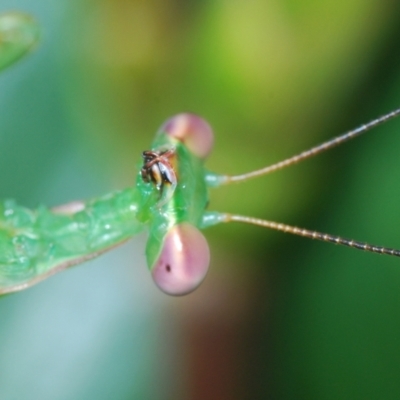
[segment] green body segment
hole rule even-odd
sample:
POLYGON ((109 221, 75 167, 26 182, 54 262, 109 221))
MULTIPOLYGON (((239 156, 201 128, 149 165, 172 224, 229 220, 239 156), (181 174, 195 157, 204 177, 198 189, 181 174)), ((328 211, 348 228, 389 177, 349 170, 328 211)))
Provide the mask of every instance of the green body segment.
MULTIPOLYGON (((183 222, 188 222, 197 227, 201 227, 205 209, 208 203, 208 192, 205 180, 205 171, 202 160, 192 154, 182 142, 172 138, 164 133, 160 133, 152 144, 152 150, 161 151, 175 148, 175 155, 171 161, 177 177, 177 185, 168 202, 159 206, 160 199, 166 195, 151 184, 143 182, 139 173, 137 181, 137 187, 140 198, 139 203, 140 211, 138 215, 139 220, 149 225, 149 237, 146 249, 147 262, 150 269, 153 267, 161 252, 165 237, 171 227, 183 222)), ((169 187, 165 185, 163 189, 169 191, 169 187)))
POLYGON ((0 71, 18 60, 31 50, 35 46, 39 39, 40 34, 40 30, 36 21, 29 15, 17 12, 0 13, 0 71))
POLYGON ((166 184, 162 188, 158 188, 152 183, 144 182, 139 171, 136 186, 86 202, 78 202, 78 211, 72 206, 67 205, 53 210, 43 207, 31 210, 18 205, 11 199, 0 204, 0 295, 24 289, 40 281, 57 272, 95 257, 146 229, 149 233, 146 251, 148 265, 151 270, 162 250, 166 236, 172 226, 187 222, 199 228, 209 225, 204 223, 205 209, 208 203, 208 196, 203 161, 195 156, 179 141, 169 138, 165 133, 156 137, 151 150, 160 151, 174 148, 174 154, 171 163, 177 179, 177 184, 174 190, 166 184), (160 203, 166 195, 168 201, 160 203))
POLYGON ((84 203, 84 207, 81 211, 71 214, 63 214, 55 212, 43 207, 33 211, 17 205, 12 201, 6 201, 0 205, 0 294, 7 293, 23 289, 63 269, 92 258, 117 245, 143 230, 144 226, 137 218, 138 208, 138 192, 133 188, 122 191, 116 192, 98 199, 84 203))

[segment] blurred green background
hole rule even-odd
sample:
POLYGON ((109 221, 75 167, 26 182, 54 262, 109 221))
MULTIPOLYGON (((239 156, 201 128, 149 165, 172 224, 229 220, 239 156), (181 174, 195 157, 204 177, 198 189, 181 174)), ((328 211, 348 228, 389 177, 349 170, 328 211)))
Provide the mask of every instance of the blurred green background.
MULTIPOLYGON (((284 1, 80 0, 2 0, 0 12, 16 8, 36 15, 43 28, 43 40, 36 52, 0 75, 0 197, 14 198, 28 206, 63 204, 74 199, 92 197, 132 184, 141 151, 148 147, 157 128, 172 114, 190 110, 206 118, 214 128, 217 142, 207 165, 213 172, 241 173, 281 160, 400 106, 400 4, 388 0, 284 1)), ((184 298, 169 298, 154 288, 144 262, 144 236, 100 258, 54 277, 26 291, 0 299, 0 399, 400 399, 400 262, 393 259, 247 226, 217 226, 206 232, 212 252, 210 274, 198 291, 184 298)), ((398 155, 400 151, 400 121, 393 121, 362 138, 302 164, 260 179, 211 192, 211 209, 256 216, 393 247, 400 247, 397 212, 400 199, 398 155)))

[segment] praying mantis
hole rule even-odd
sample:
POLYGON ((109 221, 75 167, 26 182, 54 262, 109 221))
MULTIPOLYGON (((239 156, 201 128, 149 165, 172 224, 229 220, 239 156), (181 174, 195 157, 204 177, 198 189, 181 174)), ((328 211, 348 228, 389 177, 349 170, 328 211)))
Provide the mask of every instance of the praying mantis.
MULTIPOLYGON (((138 168, 135 185, 89 201, 76 201, 52 208, 42 206, 34 211, 21 206, 11 199, 0 203, 0 295, 25 289, 58 272, 96 257, 121 244, 142 231, 149 232, 145 253, 154 283, 164 292, 171 295, 184 295, 196 289, 205 278, 210 264, 210 251, 206 240, 201 230, 220 223, 237 222, 252 224, 305 237, 347 246, 366 251, 400 257, 400 250, 373 245, 271 221, 244 216, 208 211, 208 189, 265 175, 300 162, 328 150, 360 135, 400 114, 399 108, 355 129, 282 161, 267 167, 237 176, 220 175, 208 171, 203 164, 212 150, 214 138, 210 125, 197 115, 186 113, 174 116, 161 126, 149 150, 142 152, 143 162, 138 168)), ((4 68, 27 53, 36 43, 38 36, 37 26, 30 17, 15 13, 0 15, 0 69, 4 68)))

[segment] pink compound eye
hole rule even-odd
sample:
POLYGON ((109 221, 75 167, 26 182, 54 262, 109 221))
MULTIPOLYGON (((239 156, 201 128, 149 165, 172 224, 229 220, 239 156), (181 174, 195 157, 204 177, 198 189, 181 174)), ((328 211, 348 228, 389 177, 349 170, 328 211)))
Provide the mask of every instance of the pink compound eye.
POLYGON ((206 240, 202 233, 195 227, 188 223, 182 223, 171 228, 165 239, 162 251, 152 270, 152 277, 157 286, 163 291, 168 294, 177 296, 187 294, 196 289, 203 280, 208 270, 210 258, 209 248, 206 240))
POLYGON ((176 139, 182 141, 193 154, 200 158, 205 158, 211 151, 214 139, 212 130, 208 123, 203 119, 196 115, 188 113, 183 113, 175 116, 170 119, 161 127, 160 132, 164 132, 176 139))

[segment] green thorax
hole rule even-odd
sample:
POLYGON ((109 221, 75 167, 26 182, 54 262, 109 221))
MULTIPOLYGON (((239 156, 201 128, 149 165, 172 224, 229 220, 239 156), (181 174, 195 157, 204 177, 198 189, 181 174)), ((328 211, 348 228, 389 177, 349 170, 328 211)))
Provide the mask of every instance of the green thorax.
POLYGON ((40 207, 36 210, 30 210, 17 204, 11 200, 0 203, 0 294, 18 290, 34 283, 57 271, 94 257, 129 238, 143 230, 143 226, 136 217, 138 211, 137 200, 137 191, 133 188, 129 188, 84 203, 81 211, 70 214, 61 214, 44 207, 40 207))

